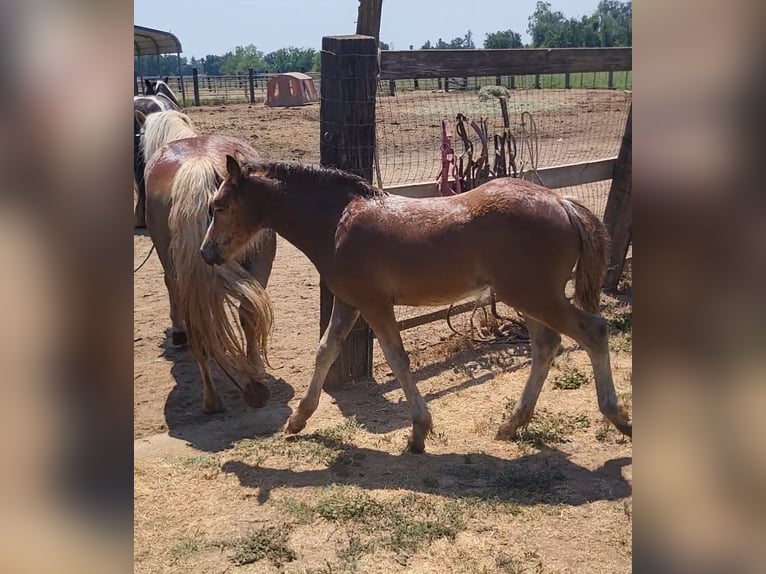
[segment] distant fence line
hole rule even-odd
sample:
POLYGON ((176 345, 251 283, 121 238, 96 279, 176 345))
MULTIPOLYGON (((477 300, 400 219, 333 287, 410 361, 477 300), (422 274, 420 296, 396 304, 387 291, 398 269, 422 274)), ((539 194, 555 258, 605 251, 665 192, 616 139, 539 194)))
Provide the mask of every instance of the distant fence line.
MULTIPOLYGON (((479 90, 482 86, 497 85, 511 89, 632 89, 632 71, 616 71, 612 72, 593 72, 462 77, 428 78, 386 81, 386 90, 381 90, 381 94, 394 95, 398 92, 418 91, 464 91, 479 90)), ((250 71, 236 74, 218 75, 199 74, 195 68, 193 75, 169 76, 169 85, 178 95, 185 94, 184 106, 216 105, 230 103, 254 103, 264 101, 268 81, 279 74, 250 71)), ((145 94, 145 86, 137 74, 134 81, 134 95, 145 94)), ((321 73, 309 72, 315 83, 317 91, 321 93, 321 73)))

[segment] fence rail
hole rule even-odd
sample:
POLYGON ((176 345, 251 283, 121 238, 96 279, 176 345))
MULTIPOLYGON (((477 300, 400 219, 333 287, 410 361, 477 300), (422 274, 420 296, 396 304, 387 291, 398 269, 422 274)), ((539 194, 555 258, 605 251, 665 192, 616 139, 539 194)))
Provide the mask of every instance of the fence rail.
MULTIPOLYGON (((495 76, 478 76, 472 74, 464 77, 402 78, 387 80, 387 89, 380 90, 380 94, 394 96, 399 92, 436 91, 454 92, 480 90, 484 86, 502 86, 510 90, 523 89, 632 89, 632 72, 628 70, 612 72, 584 72, 549 74, 499 74, 495 76)), ((226 75, 207 75, 194 72, 190 75, 169 77, 169 85, 178 96, 185 95, 184 106, 197 106, 242 103, 255 103, 265 101, 266 88, 269 80, 279 74, 258 72, 226 75)), ((134 95, 144 94, 146 89, 138 75, 134 77, 134 95)), ((311 72, 317 91, 321 93, 321 73, 311 72)))

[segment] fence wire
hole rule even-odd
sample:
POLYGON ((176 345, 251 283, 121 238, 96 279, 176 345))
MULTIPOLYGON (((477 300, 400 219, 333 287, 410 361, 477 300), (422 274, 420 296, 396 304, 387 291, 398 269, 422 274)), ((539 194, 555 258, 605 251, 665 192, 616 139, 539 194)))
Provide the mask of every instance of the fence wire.
MULTIPOLYGON (((471 119, 488 118, 490 140, 493 133, 501 133, 504 126, 498 97, 480 98, 481 86, 495 85, 496 78, 467 78, 465 89, 458 89, 463 82, 450 83, 450 91, 444 91, 444 81, 418 80, 418 90, 414 89, 414 80, 396 81, 393 96, 389 81, 379 81, 376 110, 378 155, 384 187, 407 184, 435 181, 441 169, 441 118, 450 120, 453 148, 457 154, 463 153, 463 145, 455 134, 454 121, 458 113, 471 119)), ((529 111, 535 119, 539 150, 536 166, 543 167, 609 158, 617 155, 631 99, 629 75, 623 75, 624 85, 617 89, 578 88, 578 80, 590 75, 582 74, 570 80, 572 89, 556 89, 557 77, 552 75, 539 77, 541 89, 535 89, 535 76, 514 77, 514 89, 507 89, 506 95, 511 131, 515 136, 521 132, 521 114, 529 111)), ((470 133, 476 155, 482 147, 475 133, 470 133)), ((502 86, 506 88, 512 83, 508 78, 501 78, 502 86)), ((594 74, 590 85, 598 79, 594 74)), ((490 158, 494 155, 490 144, 490 158)))

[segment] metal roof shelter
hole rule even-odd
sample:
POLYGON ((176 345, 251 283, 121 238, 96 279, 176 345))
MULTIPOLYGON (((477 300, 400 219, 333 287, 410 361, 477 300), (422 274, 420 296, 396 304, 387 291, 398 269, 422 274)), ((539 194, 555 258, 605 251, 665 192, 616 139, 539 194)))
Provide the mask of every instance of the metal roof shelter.
MULTIPOLYGON (((137 72, 141 79, 141 85, 143 91, 143 74, 141 68, 141 56, 155 55, 157 59, 158 69, 160 69, 160 55, 165 54, 177 54, 179 80, 183 101, 185 106, 185 92, 182 75, 180 55, 182 51, 182 46, 178 38, 172 33, 136 25, 134 25, 134 54, 137 64, 137 72)), ((137 86, 134 93, 138 93, 137 86)))

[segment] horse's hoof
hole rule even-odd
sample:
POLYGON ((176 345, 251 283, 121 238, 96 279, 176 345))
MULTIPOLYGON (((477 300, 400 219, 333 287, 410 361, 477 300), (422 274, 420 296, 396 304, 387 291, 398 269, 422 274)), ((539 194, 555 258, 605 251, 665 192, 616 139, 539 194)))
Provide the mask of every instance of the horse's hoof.
POLYGON ((246 403, 253 408, 261 408, 265 406, 270 396, 270 392, 267 386, 261 382, 251 381, 244 387, 243 397, 246 403))
POLYGON ((516 438, 516 429, 512 429, 509 427, 501 426, 498 430, 495 436, 495 440, 504 441, 510 441, 516 438))
POLYGON ((293 416, 289 419, 286 431, 289 434, 296 434, 305 428, 306 424, 306 420, 300 420, 293 416))
POLYGON ((424 440, 416 441, 411 438, 408 441, 408 451, 414 454, 421 454, 425 452, 425 445, 424 440))

